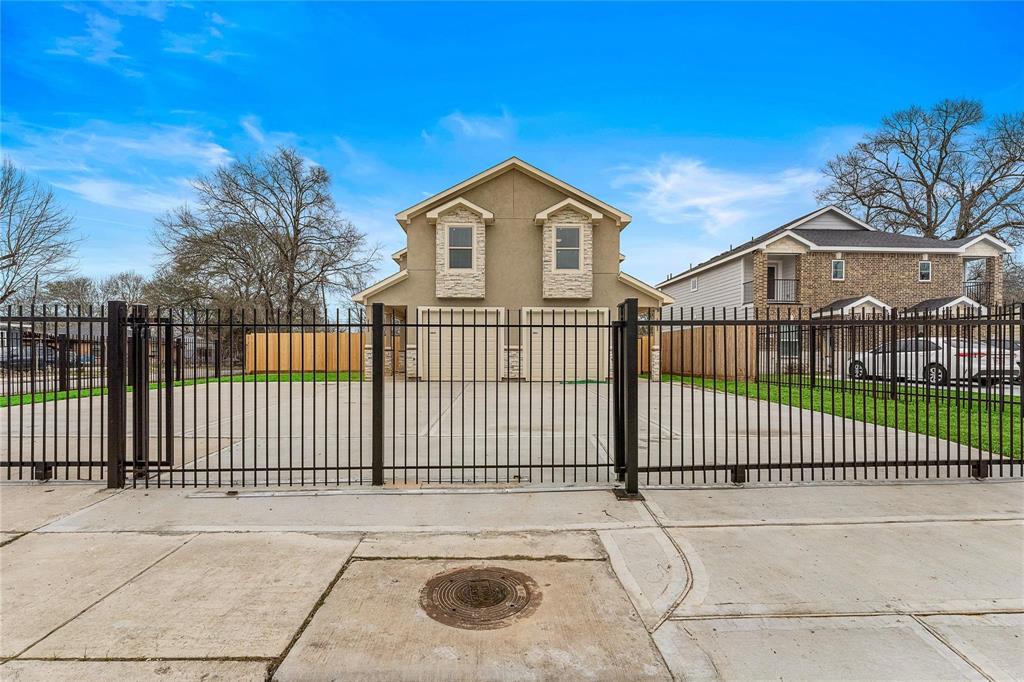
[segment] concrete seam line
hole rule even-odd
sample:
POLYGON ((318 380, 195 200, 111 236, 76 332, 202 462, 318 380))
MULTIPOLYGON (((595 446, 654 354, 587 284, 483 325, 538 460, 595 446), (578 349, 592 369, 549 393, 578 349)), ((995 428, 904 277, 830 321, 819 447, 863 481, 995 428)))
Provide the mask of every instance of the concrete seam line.
MULTIPOLYGON (((843 611, 839 612, 808 612, 786 613, 718 614, 712 614, 673 616, 668 619, 674 622, 716 620, 773 619, 799 619, 808 618, 823 619, 856 617, 861 618, 878 618, 911 615, 904 611, 843 611)), ((976 616, 993 615, 1024 614, 1024 610, 1020 609, 994 610, 988 609, 981 611, 918 611, 914 613, 919 616, 976 616)))
POLYGON ((14 536, 4 541, 0 542, 0 547, 8 545, 32 532, 30 531, 26 531, 24 532, 13 532, 14 536))
POLYGON ((353 562, 355 553, 367 534, 363 533, 352 549, 348 557, 328 584, 310 610, 306 617, 297 629, 281 654, 273 658, 268 666, 265 677, 268 682, 272 680, 277 671, 314 618, 346 571, 353 562))
POLYGON ((916 614, 906 614, 916 622, 928 633, 944 646, 955 654, 971 667, 984 677, 991 682, 995 682, 994 678, 985 672, 980 666, 976 664, 961 651, 935 630, 916 614))
POLYGON ((651 510, 646 499, 641 502, 651 515, 658 527, 675 549, 685 568, 687 581, 680 595, 670 606, 651 630, 652 634, 662 627, 672 614, 689 594, 692 589, 694 582, 693 572, 689 561, 679 545, 667 530, 660 517, 651 510))
POLYGON ((10 660, 6 662, 15 661, 20 662, 24 661, 33 662, 94 662, 98 663, 109 662, 201 662, 205 661, 212 662, 263 662, 270 663, 274 657, 248 656, 177 657, 171 656, 121 657, 62 657, 58 656, 48 657, 39 657, 25 656, 10 660))
MULTIPOLYGON (((79 508, 61 515, 57 518, 43 523, 36 527, 24 532, 23 534, 33 533, 72 516, 109 500, 125 492, 126 488, 115 489, 115 490, 101 499, 94 501, 79 508)), ((102 488, 102 490, 111 490, 108 488, 102 488)))
POLYGON ((702 523, 687 524, 683 523, 672 523, 664 525, 663 528, 698 529, 773 527, 833 527, 875 525, 974 523, 979 522, 993 523, 1018 522, 1024 521, 1024 516, 993 516, 995 517, 959 518, 926 518, 851 520, 808 521, 746 522, 702 523))
POLYGON ((39 638, 31 643, 13 656, 5 660, 11 660, 16 658, 38 644, 112 595, 181 549, 200 534, 194 533, 183 542, 162 555, 155 560, 97 599, 72 616, 68 618, 39 638))

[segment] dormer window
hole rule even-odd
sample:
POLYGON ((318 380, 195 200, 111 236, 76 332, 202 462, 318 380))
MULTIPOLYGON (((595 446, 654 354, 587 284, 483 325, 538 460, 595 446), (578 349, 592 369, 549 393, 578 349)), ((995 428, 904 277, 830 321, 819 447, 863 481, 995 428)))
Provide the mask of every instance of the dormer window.
POLYGON ((473 226, 450 226, 448 230, 448 269, 473 269, 473 226))
POLYGON ((580 270, 580 227, 556 227, 555 254, 555 266, 557 270, 580 270))

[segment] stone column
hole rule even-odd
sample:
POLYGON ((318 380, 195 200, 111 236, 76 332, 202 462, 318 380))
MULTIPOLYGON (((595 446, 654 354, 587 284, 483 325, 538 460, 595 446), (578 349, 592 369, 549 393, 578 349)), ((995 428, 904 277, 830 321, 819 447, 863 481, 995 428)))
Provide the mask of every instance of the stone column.
POLYGON ((766 308, 767 304, 767 255, 765 251, 759 249, 753 252, 753 305, 756 310, 762 310, 766 308))
POLYGON ((649 375, 652 382, 658 382, 661 380, 660 361, 660 346, 652 346, 650 350, 650 357, 649 361, 650 367, 649 375))
POLYGON ((363 352, 363 380, 372 380, 373 353, 371 344, 365 344, 363 352))
POLYGON ((407 345, 405 351, 405 374, 407 380, 418 380, 417 351, 417 345, 407 345))
POLYGON ((986 280, 990 289, 990 301, 984 303, 987 305, 996 306, 1003 305, 1004 293, 1005 257, 1002 253, 993 257, 989 257, 986 262, 986 280))

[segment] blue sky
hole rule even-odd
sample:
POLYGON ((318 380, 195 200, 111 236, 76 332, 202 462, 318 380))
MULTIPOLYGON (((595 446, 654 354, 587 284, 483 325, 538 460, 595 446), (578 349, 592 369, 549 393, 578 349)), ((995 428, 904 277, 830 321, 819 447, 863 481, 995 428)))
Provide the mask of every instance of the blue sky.
MULTIPOLYGON (((347 215, 388 253, 405 245, 393 213, 514 154, 634 215, 634 222, 623 235, 624 269, 652 282, 813 208, 820 166, 893 110, 950 97, 978 97, 992 114, 1024 109, 1024 4, 804 4, 560 4, 98 3, 3 3, 0 78, 3 154, 56 188, 83 233, 79 266, 86 275, 102 275, 130 268, 149 273, 157 257, 152 238, 154 216, 189 199, 188 179, 241 156, 288 143, 333 173, 335 197, 347 215)), ((381 260, 382 276, 395 268, 387 258, 381 260)))

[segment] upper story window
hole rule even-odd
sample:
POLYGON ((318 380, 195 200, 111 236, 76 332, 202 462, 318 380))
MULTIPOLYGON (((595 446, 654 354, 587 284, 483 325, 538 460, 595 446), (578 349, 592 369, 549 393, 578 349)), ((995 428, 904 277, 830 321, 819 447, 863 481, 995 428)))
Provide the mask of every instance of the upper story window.
POLYGON ((834 281, 841 281, 845 280, 845 259, 834 259, 831 263, 831 279, 834 281))
POLYGON ((693 277, 690 281, 690 292, 694 292, 698 291, 698 279, 693 277))
POLYGON ((448 269, 471 269, 473 265, 473 227, 465 226, 450 226, 448 230, 448 269))
POLYGON ((931 261, 923 260, 919 262, 919 267, 918 278, 920 282, 928 282, 932 281, 932 265, 931 261))
POLYGON ((559 270, 580 270, 580 227, 556 227, 555 234, 555 267, 559 270))

